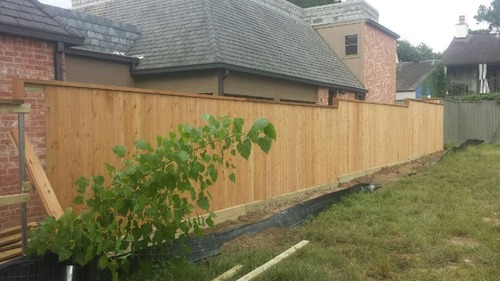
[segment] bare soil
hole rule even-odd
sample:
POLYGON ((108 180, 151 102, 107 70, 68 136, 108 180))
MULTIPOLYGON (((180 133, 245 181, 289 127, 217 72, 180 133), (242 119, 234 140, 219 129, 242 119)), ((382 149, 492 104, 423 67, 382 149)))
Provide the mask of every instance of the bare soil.
MULTIPOLYGON (((240 217, 236 220, 232 220, 220 223, 205 233, 216 233, 264 220, 281 211, 300 203, 334 191, 344 189, 359 183, 365 183, 376 182, 383 186, 389 183, 405 177, 415 176, 421 173, 422 168, 436 163, 445 155, 445 151, 441 151, 403 164, 384 168, 374 174, 361 177, 350 182, 341 184, 335 189, 327 189, 309 192, 284 203, 273 204, 265 209, 249 213, 240 217)), ((229 242, 224 245, 222 251, 230 249, 242 249, 249 248, 255 245, 265 243, 280 243, 276 241, 286 241, 285 232, 291 230, 275 228, 270 228, 258 234, 245 234, 229 242), (284 239, 279 239, 282 235, 284 239)))

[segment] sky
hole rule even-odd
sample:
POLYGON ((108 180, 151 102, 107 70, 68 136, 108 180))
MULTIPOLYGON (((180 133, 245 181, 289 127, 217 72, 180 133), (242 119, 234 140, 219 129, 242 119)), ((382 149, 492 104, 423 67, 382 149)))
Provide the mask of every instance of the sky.
MULTIPOLYGON (((492 0, 365 0, 379 11, 379 23, 396 33, 400 35, 401 39, 407 40, 414 45, 424 43, 430 47, 436 52, 441 52, 445 50, 454 37, 457 23, 460 15, 466 15, 466 21, 471 29, 487 28, 485 24, 477 25, 473 17, 481 4, 489 6, 492 0)), ((71 0, 39 0, 40 2, 65 8, 71 8, 71 0)))

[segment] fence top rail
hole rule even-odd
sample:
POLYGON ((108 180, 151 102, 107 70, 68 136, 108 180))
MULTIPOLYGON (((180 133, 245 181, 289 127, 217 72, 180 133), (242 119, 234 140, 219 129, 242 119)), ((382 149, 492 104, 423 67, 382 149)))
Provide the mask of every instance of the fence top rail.
POLYGON ((382 106, 404 107, 408 107, 410 103, 414 102, 419 103, 433 104, 437 106, 442 106, 442 104, 437 103, 435 99, 422 100, 410 99, 406 99, 404 105, 365 101, 335 98, 332 105, 305 104, 299 103, 278 101, 262 100, 246 98, 204 95, 178 91, 174 91, 150 89, 124 87, 105 85, 91 84, 71 82, 46 80, 26 79, 18 79, 15 83, 19 83, 26 87, 26 85, 35 85, 58 86, 76 88, 81 88, 97 90, 103 90, 116 91, 128 93, 134 93, 158 95, 164 95, 186 97, 201 99, 208 99, 225 100, 256 103, 265 104, 286 105, 302 107, 309 107, 331 109, 337 109, 340 101, 357 103, 370 104, 382 106))

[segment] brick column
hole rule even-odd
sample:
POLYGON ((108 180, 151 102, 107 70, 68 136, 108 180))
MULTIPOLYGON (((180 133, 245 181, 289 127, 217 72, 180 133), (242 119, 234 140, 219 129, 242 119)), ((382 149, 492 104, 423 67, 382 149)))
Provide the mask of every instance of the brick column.
POLYGON ((319 88, 318 87, 317 96, 316 104, 321 105, 328 105, 328 98, 329 90, 326 88, 319 88))
MULTIPOLYGON (((12 90, 13 80, 19 77, 23 78, 53 80, 54 74, 54 44, 40 41, 5 35, 0 35, 0 98, 13 98, 12 90)), ((18 156, 8 136, 10 130, 17 128, 17 114, 2 114, 0 116, 0 195, 7 195, 19 193, 19 179, 18 156)), ((26 103, 31 104, 32 110, 25 117, 26 131, 35 149, 43 164, 45 159, 45 101, 43 93, 26 93, 24 97, 26 103)), ((18 205, 0 207, 0 229, 20 225, 20 209, 18 205)), ((27 205, 28 222, 38 221, 46 215, 45 211, 36 192, 32 192, 32 198, 27 205)))

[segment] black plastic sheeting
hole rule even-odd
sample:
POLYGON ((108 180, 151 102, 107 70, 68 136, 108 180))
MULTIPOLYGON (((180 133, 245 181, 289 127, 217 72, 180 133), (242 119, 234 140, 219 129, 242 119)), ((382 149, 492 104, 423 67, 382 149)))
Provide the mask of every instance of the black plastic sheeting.
MULTIPOLYGON (((348 195, 362 191, 371 192, 380 187, 378 183, 366 183, 355 185, 346 189, 329 193, 293 206, 283 211, 260 222, 250 224, 219 233, 207 235, 199 238, 189 238, 184 242, 190 249, 190 253, 186 255, 187 260, 195 262, 220 254, 220 249, 223 244, 232 240, 244 234, 250 233, 255 234, 272 227, 285 228, 289 228, 299 226, 312 217, 316 216, 324 210, 348 195)), ((17 280, 34 280, 45 281, 60 280, 65 267, 68 263, 60 263, 55 255, 47 255, 43 257, 32 256, 22 257, 0 265, 0 281, 17 280)), ((95 264, 89 264, 82 270, 87 273, 85 280, 109 280, 109 272, 99 271, 95 264)), ((174 245, 174 249, 179 247, 174 245)))
POLYGON ((465 150, 467 147, 472 146, 479 145, 485 142, 483 141, 485 140, 471 139, 467 139, 466 141, 461 144, 461 145, 457 147, 453 147, 453 151, 456 152, 465 150))
POLYGON ((263 221, 239 227, 223 232, 204 236, 200 238, 193 238, 185 242, 192 252, 186 256, 189 261, 197 261, 220 254, 220 247, 225 243, 230 241, 244 234, 250 233, 255 234, 272 227, 283 228, 289 228, 298 226, 302 224, 310 218, 316 216, 321 212, 335 203, 339 201, 345 196, 356 192, 365 191, 371 192, 380 187, 378 183, 357 184, 349 188, 327 194, 321 196, 304 202, 291 207, 263 221))

